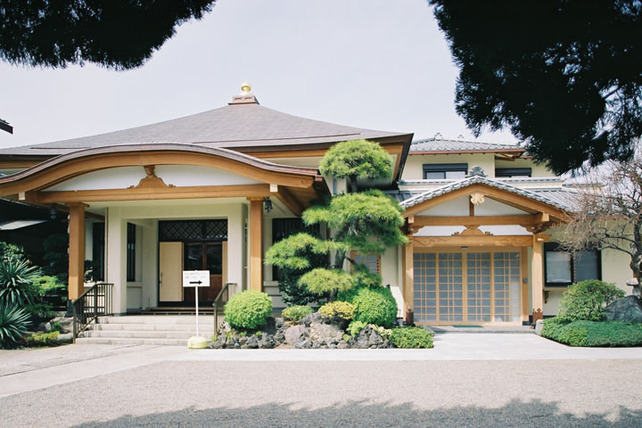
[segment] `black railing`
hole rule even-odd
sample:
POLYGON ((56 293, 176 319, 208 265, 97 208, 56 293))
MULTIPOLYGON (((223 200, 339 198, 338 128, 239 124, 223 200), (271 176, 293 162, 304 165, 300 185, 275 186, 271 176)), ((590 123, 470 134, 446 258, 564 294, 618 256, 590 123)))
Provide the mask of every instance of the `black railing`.
POLYGON ((74 342, 80 333, 87 329, 90 324, 96 321, 99 316, 113 315, 112 302, 112 292, 113 284, 109 283, 97 283, 92 287, 86 291, 77 299, 72 302, 73 308, 73 334, 74 342))
POLYGON ((226 283, 217 296, 213 304, 214 310, 214 334, 218 334, 218 328, 222 323, 224 319, 224 314, 223 310, 225 305, 228 301, 230 296, 230 288, 232 287, 236 290, 236 283, 226 283))

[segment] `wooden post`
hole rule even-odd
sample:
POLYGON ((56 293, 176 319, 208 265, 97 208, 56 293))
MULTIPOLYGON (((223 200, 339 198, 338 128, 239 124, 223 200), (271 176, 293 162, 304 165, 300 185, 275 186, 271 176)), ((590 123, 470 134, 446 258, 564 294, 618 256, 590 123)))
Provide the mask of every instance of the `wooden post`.
POLYGON ((69 299, 74 300, 84 293, 84 270, 85 248, 85 224, 84 217, 86 205, 81 203, 69 204, 69 262, 68 271, 69 275, 68 282, 68 295, 69 299))
POLYGON ((413 323, 412 314, 414 310, 413 304, 414 294, 414 248, 412 235, 408 235, 409 242, 404 246, 402 255, 403 263, 403 285, 404 307, 404 318, 407 323, 413 323))
POLYGON ((539 319, 543 319, 543 309, 544 281, 543 246, 544 238, 539 234, 533 234, 533 247, 531 264, 532 280, 532 322, 534 323, 539 319))
POLYGON ((250 289, 255 290, 262 291, 263 250, 262 243, 262 229, 263 207, 263 198, 247 198, 250 202, 250 262, 249 267, 250 289))

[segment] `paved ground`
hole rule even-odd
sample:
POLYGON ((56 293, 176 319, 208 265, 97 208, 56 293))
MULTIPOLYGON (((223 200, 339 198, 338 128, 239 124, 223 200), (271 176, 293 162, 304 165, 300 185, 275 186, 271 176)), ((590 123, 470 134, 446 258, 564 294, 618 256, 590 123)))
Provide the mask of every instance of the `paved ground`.
POLYGON ((41 426, 63 427, 76 426, 458 426, 595 426, 642 427, 642 389, 639 382, 642 363, 642 348, 616 349, 574 349, 528 334, 439 334, 432 350, 363 350, 303 351, 299 350, 247 351, 190 350, 180 347, 76 345, 40 350, 0 351, 0 427, 41 426))

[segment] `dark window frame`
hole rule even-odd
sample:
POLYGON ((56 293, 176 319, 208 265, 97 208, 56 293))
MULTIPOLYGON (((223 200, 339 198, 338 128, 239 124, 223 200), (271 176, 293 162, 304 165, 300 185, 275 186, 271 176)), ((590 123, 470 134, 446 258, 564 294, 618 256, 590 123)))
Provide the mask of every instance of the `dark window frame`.
POLYGON ((524 177, 532 177, 532 168, 522 167, 524 168, 495 168, 495 177, 498 178, 524 177))
POLYGON ((443 178, 431 178, 434 179, 447 179, 447 172, 464 172, 464 174, 468 174, 468 163, 446 163, 442 164, 423 164, 423 179, 427 179, 427 173, 443 173, 443 178))
POLYGON ((579 259, 583 254, 592 253, 596 256, 596 266, 597 278, 594 279, 602 280, 602 255, 600 250, 579 251, 574 253, 571 253, 562 249, 559 244, 552 242, 544 244, 544 272, 545 288, 565 288, 574 283, 583 280, 578 278, 578 273, 577 269, 579 264, 579 259), (570 255, 570 282, 548 282, 548 274, 547 253, 564 253, 570 255))
POLYGON ((127 223, 127 253, 126 257, 127 261, 126 265, 127 278, 125 279, 129 282, 135 282, 136 280, 136 225, 131 223, 127 223))
POLYGON ((105 277, 104 273, 105 269, 105 222, 98 222, 92 224, 92 277, 94 281, 104 281, 105 277))

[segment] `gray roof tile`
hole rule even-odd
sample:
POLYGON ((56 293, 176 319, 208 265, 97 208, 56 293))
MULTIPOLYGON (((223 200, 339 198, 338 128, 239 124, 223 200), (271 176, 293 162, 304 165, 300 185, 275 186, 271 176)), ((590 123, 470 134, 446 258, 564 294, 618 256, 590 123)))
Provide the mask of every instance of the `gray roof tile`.
POLYGON ((427 139, 416 140, 411 143, 410 150, 410 154, 417 153, 466 152, 524 152, 526 149, 514 144, 507 144, 491 143, 475 141, 469 141, 461 139, 454 140, 452 139, 444 139, 440 137, 425 138, 427 139))
POLYGON ((525 189, 517 187, 507 183, 481 176, 473 176, 451 183, 435 189, 419 193, 415 193, 410 197, 400 202, 402 206, 406 209, 431 199, 474 184, 483 184, 507 191, 516 194, 568 211, 572 212, 576 193, 567 189, 525 189))

